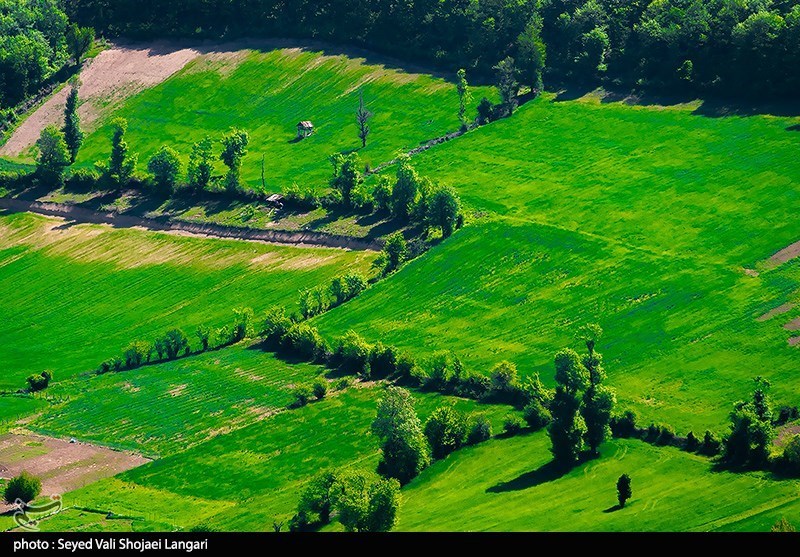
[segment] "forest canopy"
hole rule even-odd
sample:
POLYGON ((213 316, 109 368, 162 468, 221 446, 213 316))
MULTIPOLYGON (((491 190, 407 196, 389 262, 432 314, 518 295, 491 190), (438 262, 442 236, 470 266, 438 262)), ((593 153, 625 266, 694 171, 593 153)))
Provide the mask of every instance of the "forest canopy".
POLYGON ((450 69, 460 67, 488 76, 495 65, 509 55, 515 59, 521 77, 528 72, 527 64, 533 63, 530 45, 542 44, 532 50, 546 56, 546 81, 568 80, 591 85, 602 83, 664 92, 709 93, 732 97, 782 98, 796 96, 800 80, 800 2, 796 0, 410 0, 399 2, 392 0, 146 0, 70 0, 67 10, 81 24, 94 26, 99 33, 137 37, 171 36, 226 37, 266 35, 282 37, 311 38, 358 45, 385 53, 450 69))

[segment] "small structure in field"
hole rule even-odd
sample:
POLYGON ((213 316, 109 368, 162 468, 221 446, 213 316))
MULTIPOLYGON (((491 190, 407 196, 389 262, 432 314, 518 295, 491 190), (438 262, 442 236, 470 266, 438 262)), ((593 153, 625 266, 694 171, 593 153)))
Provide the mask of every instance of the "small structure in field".
POLYGON ((313 133, 314 129, 313 123, 310 121, 302 121, 297 124, 297 138, 301 139, 305 138, 309 136, 313 133))
POLYGON ((283 201, 284 197, 280 194, 272 194, 266 200, 268 204, 278 209, 283 209, 283 201))

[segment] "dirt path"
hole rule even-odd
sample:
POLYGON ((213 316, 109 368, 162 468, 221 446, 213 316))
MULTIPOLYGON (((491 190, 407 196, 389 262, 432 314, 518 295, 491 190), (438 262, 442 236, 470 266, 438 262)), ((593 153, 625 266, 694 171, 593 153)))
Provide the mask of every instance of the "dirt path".
POLYGON ((321 247, 338 248, 361 251, 365 250, 378 251, 383 247, 378 241, 363 240, 345 236, 309 231, 300 231, 294 232, 275 230, 266 230, 198 223, 167 219, 151 219, 113 212, 105 213, 90 210, 79 206, 8 198, 0 198, 0 209, 6 209, 17 212, 30 212, 63 218, 81 223, 106 224, 120 228, 139 228, 154 231, 213 238, 230 239, 276 244, 288 244, 300 247, 321 247))

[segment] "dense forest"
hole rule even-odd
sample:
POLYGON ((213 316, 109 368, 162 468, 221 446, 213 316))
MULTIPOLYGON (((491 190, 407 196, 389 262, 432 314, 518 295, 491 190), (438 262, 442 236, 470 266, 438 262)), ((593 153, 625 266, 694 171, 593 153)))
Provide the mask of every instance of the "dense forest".
POLYGON ((537 65, 546 53, 546 80, 609 84, 663 92, 710 93, 731 97, 779 98, 796 96, 800 81, 800 1, 794 0, 408 0, 399 2, 387 0, 69 0, 67 12, 81 24, 94 26, 99 33, 140 37, 161 36, 231 37, 253 35, 313 38, 365 46, 378 51, 447 68, 463 67, 488 76, 493 66, 508 55, 514 58, 524 84, 529 64, 537 65))

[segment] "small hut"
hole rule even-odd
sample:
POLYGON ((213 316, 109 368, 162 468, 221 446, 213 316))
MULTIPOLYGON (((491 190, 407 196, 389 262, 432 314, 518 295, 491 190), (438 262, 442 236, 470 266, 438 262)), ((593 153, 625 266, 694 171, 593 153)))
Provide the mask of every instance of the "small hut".
POLYGON ((297 138, 301 139, 305 138, 309 136, 313 133, 314 129, 313 123, 310 121, 302 121, 297 124, 297 138))

